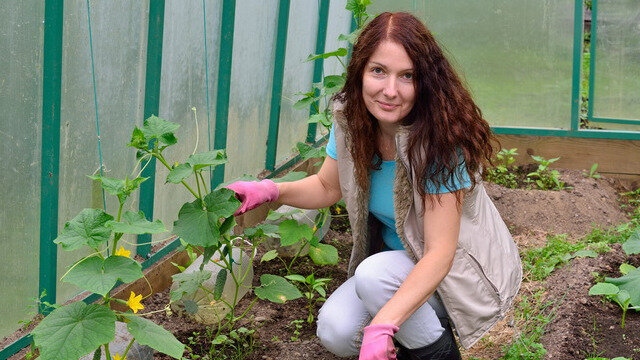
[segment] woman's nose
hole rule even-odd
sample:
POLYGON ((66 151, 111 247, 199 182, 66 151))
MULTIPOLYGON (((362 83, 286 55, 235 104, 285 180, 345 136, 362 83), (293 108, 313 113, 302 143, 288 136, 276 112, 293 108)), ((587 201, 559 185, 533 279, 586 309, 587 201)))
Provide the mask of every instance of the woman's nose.
POLYGON ((390 98, 397 96, 397 87, 395 79, 393 77, 389 77, 385 83, 383 90, 383 95, 390 98))

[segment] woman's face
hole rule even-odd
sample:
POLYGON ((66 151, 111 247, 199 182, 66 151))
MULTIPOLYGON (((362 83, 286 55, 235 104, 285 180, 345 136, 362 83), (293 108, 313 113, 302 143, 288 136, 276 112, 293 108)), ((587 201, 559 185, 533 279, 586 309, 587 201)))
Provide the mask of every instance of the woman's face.
POLYGON ((379 122, 382 127, 395 126, 410 113, 415 101, 415 93, 413 64, 405 50, 400 44, 386 40, 379 45, 366 64, 363 75, 362 93, 364 101, 368 110, 379 122))

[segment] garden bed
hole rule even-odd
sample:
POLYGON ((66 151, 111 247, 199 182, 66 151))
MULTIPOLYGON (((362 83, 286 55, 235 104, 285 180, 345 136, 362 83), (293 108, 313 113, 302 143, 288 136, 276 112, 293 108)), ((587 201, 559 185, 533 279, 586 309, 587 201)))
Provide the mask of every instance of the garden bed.
MULTIPOLYGON (((553 310, 554 316, 540 341, 545 346, 547 359, 580 359, 597 355, 610 357, 623 356, 631 358, 640 356, 640 314, 632 310, 628 311, 625 330, 620 329, 621 309, 614 304, 602 301, 602 297, 588 296, 588 289, 596 282, 591 272, 597 272, 605 276, 620 276, 615 272, 625 257, 619 245, 613 245, 611 251, 594 258, 575 258, 543 281, 532 280, 527 273, 516 303, 522 306, 522 302, 539 293, 542 301, 557 300, 547 311, 553 310)), ((580 171, 562 170, 561 177, 572 189, 552 191, 509 189, 493 184, 486 184, 487 191, 512 232, 522 254, 529 250, 544 247, 547 243, 549 234, 567 234, 566 241, 577 242, 595 227, 605 228, 628 221, 628 214, 621 208, 618 194, 626 189, 619 181, 605 178, 597 179, 585 177, 580 171)), ((310 325, 303 321, 307 317, 306 300, 298 299, 282 305, 259 300, 240 325, 257 331, 245 340, 243 352, 251 352, 244 358, 249 360, 290 359, 341 359, 326 351, 315 335, 315 323, 310 325)), ((334 219, 324 240, 338 249, 340 260, 338 266, 316 266, 307 258, 297 264, 294 271, 301 274, 315 273, 317 277, 328 277, 333 279, 328 286, 328 295, 345 280, 351 244, 347 218, 343 215, 334 219)), ((471 350, 462 352, 465 359, 496 359, 503 356, 508 346, 524 332, 519 309, 511 313, 471 350)), ((204 355, 208 346, 207 328, 185 317, 158 312, 150 318, 172 332, 191 349, 184 357, 196 359, 195 355, 204 355)), ((262 263, 256 261, 254 281, 255 286, 261 274, 285 275, 280 262, 273 260, 262 263)), ((163 309, 168 302, 170 292, 166 290, 144 300, 145 312, 163 309)), ((640 265, 640 257, 633 256, 631 263, 636 266, 640 265)), ((248 303, 248 296, 239 303, 241 311, 248 303)), ((157 353, 156 359, 170 359, 157 353)))
MULTIPOLYGON (((493 184, 485 184, 487 191, 512 231, 515 239, 522 251, 546 245, 546 234, 568 234, 571 242, 589 233, 594 226, 603 228, 628 221, 627 213, 620 207, 619 192, 624 191, 624 185, 616 180, 587 178, 580 171, 562 170, 562 179, 573 188, 560 191, 509 189, 493 184)), ((618 245, 614 250, 599 257, 575 259, 569 266, 557 271, 547 282, 525 281, 521 294, 532 294, 542 288, 546 289, 545 298, 564 299, 566 303, 558 303, 556 320, 548 325, 549 333, 544 339, 548 359, 573 359, 593 353, 590 349, 593 332, 578 330, 592 325, 591 312, 599 314, 598 323, 603 334, 609 332, 619 337, 623 332, 608 328, 612 325, 619 326, 620 310, 616 305, 602 302, 600 297, 591 297, 586 294, 593 281, 590 272, 604 270, 572 270, 575 264, 590 263, 593 269, 600 267, 617 267, 612 259, 622 257, 618 245), (560 346, 552 338, 558 329, 566 328, 564 346, 560 346), (570 329, 561 319, 570 319, 578 312, 582 317, 570 329), (561 279, 569 276, 583 287, 569 286, 553 279, 561 279), (568 349, 585 349, 580 353, 564 355, 568 349), (576 300, 581 307, 575 306, 576 300)), ((325 350, 315 335, 315 324, 302 323, 300 328, 296 329, 295 321, 306 318, 305 300, 299 299, 284 305, 261 301, 256 304, 245 327, 257 329, 252 353, 246 358, 251 360, 266 359, 340 359, 325 350)), ((340 261, 338 266, 315 266, 309 261, 302 262, 296 271, 303 274, 315 271, 317 276, 333 278, 328 290, 333 291, 346 277, 346 269, 350 251, 351 240, 346 219, 335 219, 326 239, 339 250, 340 261)), ((472 349, 463 353, 465 358, 496 359, 504 355, 504 346, 511 344, 520 332, 512 312, 472 349)), ((186 318, 169 317, 160 312, 154 319, 163 326, 168 327, 184 342, 201 354, 206 345, 202 346, 206 332, 206 328, 186 318), (200 334, 194 337, 194 331, 200 334)), ((256 280, 262 273, 284 274, 278 262, 258 263, 254 271, 256 280)), ((596 340, 605 341, 613 348, 603 354, 612 356, 627 354, 629 346, 640 347, 629 343, 617 343, 606 340, 596 340)), ((169 292, 165 291, 152 299, 149 310, 162 308, 167 302, 169 292)), ((636 321, 640 320, 640 315, 629 310, 627 330, 637 332, 636 321)), ((246 298, 240 305, 246 305, 246 298)))

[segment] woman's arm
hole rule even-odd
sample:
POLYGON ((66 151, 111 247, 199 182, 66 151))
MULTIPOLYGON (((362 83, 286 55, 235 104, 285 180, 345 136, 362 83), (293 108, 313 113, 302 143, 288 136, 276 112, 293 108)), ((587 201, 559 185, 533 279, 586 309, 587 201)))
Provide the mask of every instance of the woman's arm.
POLYGON ((284 204, 299 208, 310 209, 317 209, 329 206, 334 204, 341 199, 342 196, 339 183, 337 161, 329 156, 327 156, 324 161, 320 170, 317 174, 309 176, 301 180, 290 182, 276 183, 279 193, 278 201, 284 204))
POLYGON ((441 202, 436 201, 434 196, 427 195, 425 201, 424 231, 425 245, 424 256, 414 267, 396 293, 382 308, 370 324, 391 324, 399 326, 413 314, 419 307, 423 305, 434 292, 441 281, 451 269, 456 249, 460 226, 461 207, 457 202, 455 193, 441 194, 441 202))

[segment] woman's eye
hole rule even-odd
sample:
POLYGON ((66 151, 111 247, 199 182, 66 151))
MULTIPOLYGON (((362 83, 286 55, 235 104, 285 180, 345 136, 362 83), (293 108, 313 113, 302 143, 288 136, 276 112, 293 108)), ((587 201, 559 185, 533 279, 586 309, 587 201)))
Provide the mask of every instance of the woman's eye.
POLYGON ((407 80, 412 80, 413 78, 413 74, 409 73, 407 73, 403 75, 403 78, 407 80))
POLYGON ((373 67, 371 71, 375 74, 382 74, 383 72, 383 70, 382 69, 378 67, 373 67))

